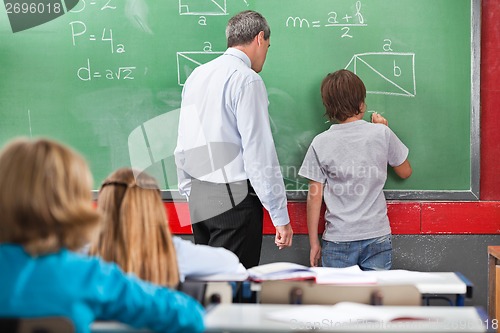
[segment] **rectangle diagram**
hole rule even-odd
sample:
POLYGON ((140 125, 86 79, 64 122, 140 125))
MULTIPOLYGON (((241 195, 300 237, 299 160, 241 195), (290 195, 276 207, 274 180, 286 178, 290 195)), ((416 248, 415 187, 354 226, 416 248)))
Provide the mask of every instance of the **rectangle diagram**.
POLYGON ((195 68, 214 59, 223 54, 223 52, 177 52, 177 60, 178 82, 179 86, 183 86, 186 80, 195 68))
POLYGON ((227 9, 226 0, 179 0, 179 15, 208 15, 210 16, 215 15, 227 15, 227 9))
POLYGON ((415 53, 377 52, 369 53, 355 54, 345 68, 357 74, 363 81, 366 87, 368 94, 379 94, 403 96, 412 97, 416 97, 415 60, 415 53))

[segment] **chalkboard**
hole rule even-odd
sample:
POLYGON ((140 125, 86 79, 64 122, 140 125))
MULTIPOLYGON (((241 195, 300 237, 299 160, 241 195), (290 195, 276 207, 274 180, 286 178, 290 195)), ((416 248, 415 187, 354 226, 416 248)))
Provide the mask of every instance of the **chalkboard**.
MULTIPOLYGON (((95 180, 94 189, 114 169, 127 165, 147 170, 158 178, 166 197, 178 195, 173 149, 175 145, 182 87, 186 78, 195 67, 220 55, 226 48, 225 27, 230 16, 246 9, 258 10, 266 17, 271 27, 271 47, 261 75, 268 89, 271 124, 289 198, 303 198, 308 182, 296 174, 312 137, 331 126, 324 116, 319 89, 321 81, 327 73, 343 68, 355 71, 366 83, 368 111, 381 112, 389 121, 389 125, 410 149, 410 160, 414 171, 411 178, 402 182, 391 172, 386 185, 386 197, 398 199, 477 199, 479 191, 479 0, 135 0, 107 0, 51 1, 61 4, 61 14, 21 28, 16 23, 24 7, 7 0, 0 8, 0 145, 17 136, 48 136, 67 143, 82 153, 89 161, 95 180)), ((30 3, 50 1, 23 1, 30 3)))

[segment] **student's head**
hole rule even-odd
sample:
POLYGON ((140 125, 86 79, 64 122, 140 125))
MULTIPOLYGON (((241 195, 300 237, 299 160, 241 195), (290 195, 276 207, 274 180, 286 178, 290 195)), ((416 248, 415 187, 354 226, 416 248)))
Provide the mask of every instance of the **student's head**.
POLYGON ((265 18, 260 14, 254 11, 248 10, 240 13, 234 16, 230 19, 226 28, 227 47, 244 47, 251 45, 255 46, 250 50, 246 49, 245 51, 251 51, 249 52, 244 52, 249 56, 252 63, 252 69, 257 73, 262 70, 267 54, 268 49, 270 45, 270 28, 265 18))
POLYGON ((20 138, 12 141, 6 145, 0 153, 0 243, 13 243, 22 245, 27 252, 35 256, 55 252, 62 248, 77 250, 89 242, 98 230, 100 216, 92 204, 92 176, 84 159, 77 153, 68 147, 54 141, 46 139, 33 140, 20 138))
POLYGON ((365 85, 357 75, 347 70, 341 70, 328 74, 324 79, 321 85, 321 92, 323 103, 326 109, 326 115, 331 121, 335 120, 342 122, 351 117, 364 112, 365 105, 366 91, 365 85))
POLYGON ((129 168, 122 168, 114 172, 106 178, 102 184, 98 198, 98 210, 103 214, 103 224, 101 233, 98 239, 91 249, 91 253, 101 256, 104 260, 117 263, 124 271, 133 273, 142 279, 158 284, 175 288, 179 281, 179 275, 175 252, 170 231, 167 222, 166 212, 156 180, 145 173, 137 173, 129 168))

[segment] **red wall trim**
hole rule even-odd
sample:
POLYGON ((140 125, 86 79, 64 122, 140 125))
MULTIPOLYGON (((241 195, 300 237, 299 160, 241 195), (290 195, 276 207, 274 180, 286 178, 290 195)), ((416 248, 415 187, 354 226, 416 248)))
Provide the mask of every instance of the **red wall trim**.
POLYGON ((419 234, 421 231, 421 204, 417 202, 404 203, 400 202, 388 202, 388 215, 391 226, 392 234, 419 234))
POLYGON ((449 203, 422 203, 421 233, 426 234, 495 234, 500 233, 500 202, 471 202, 449 203))
MULTIPOLYGON (((439 234, 500 234, 500 202, 409 202, 393 201, 388 203, 388 214, 393 234, 398 235, 439 234)), ((177 203, 167 202, 165 204, 172 231, 177 234, 191 234, 191 227, 189 223, 189 212, 187 203, 177 203)), ((290 202, 288 206, 289 213, 295 234, 307 234, 306 202, 290 202)), ((264 225, 264 235, 271 235, 276 233, 269 216, 265 210, 264 225)), ((322 220, 320 230, 323 231, 324 220, 322 220)))
POLYGON ((188 206, 189 205, 185 202, 176 203, 170 202, 165 203, 167 213, 167 217, 169 222, 170 227, 173 233, 178 234, 191 234, 192 232, 190 222, 189 210, 188 206))

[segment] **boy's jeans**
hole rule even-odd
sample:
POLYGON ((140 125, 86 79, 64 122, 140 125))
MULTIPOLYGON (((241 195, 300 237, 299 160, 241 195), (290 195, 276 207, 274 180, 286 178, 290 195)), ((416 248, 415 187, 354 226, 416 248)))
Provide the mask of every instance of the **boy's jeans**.
POLYGON ((358 241, 338 242, 322 241, 322 252, 321 254, 323 267, 335 267, 340 268, 358 265, 363 270, 387 270, 391 268, 392 260, 392 238, 390 234, 380 237, 358 241))

